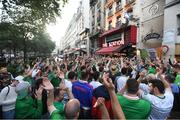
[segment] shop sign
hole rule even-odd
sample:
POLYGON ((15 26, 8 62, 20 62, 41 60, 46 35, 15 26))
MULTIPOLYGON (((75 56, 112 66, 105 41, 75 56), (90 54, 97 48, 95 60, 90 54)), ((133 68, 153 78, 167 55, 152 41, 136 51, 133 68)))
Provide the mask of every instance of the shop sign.
POLYGON ((110 47, 119 46, 124 44, 124 40, 117 40, 119 41, 115 41, 103 44, 103 47, 110 47))
POLYGON ((147 34, 144 38, 144 41, 147 41, 151 39, 159 39, 160 38, 160 34, 156 33, 149 33, 151 34, 147 34))

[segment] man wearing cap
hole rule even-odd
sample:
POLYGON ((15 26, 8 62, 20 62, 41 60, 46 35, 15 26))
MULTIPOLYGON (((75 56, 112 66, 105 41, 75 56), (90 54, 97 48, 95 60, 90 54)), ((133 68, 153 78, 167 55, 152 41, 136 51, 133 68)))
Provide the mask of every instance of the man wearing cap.
POLYGON ((15 89, 18 84, 19 83, 23 81, 23 77, 21 76, 17 76, 16 78, 12 80, 12 83, 3 89, 2 90, 0 93, 0 105, 2 105, 3 117, 3 119, 13 119, 15 114, 15 106, 17 95, 16 91, 15 90, 15 89))
POLYGON ((43 109, 42 102, 42 92, 43 88, 41 85, 39 88, 36 92, 36 99, 34 99, 29 95, 31 94, 29 94, 31 90, 30 89, 30 84, 27 82, 21 82, 23 83, 19 83, 16 87, 16 91, 18 96, 17 97, 15 108, 15 118, 18 119, 36 119, 41 118, 42 113, 43 109))

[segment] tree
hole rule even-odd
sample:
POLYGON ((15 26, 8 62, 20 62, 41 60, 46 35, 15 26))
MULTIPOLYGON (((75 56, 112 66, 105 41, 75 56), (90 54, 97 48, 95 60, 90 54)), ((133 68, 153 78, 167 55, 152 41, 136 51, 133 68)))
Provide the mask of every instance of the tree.
MULTIPOLYGON (((25 61, 27 53, 29 49, 27 51, 27 44, 29 45, 34 44, 34 45, 39 42, 39 46, 41 44, 48 44, 48 49, 41 50, 45 47, 41 45, 41 48, 39 52, 48 52, 52 51, 52 48, 54 48, 54 43, 51 41, 49 41, 50 39, 47 34, 48 33, 41 32, 45 30, 45 25, 52 22, 55 22, 57 16, 60 16, 61 9, 65 4, 68 0, 0 0, 0 7, 2 6, 1 11, 0 9, 1 15, 1 22, 4 23, 9 23, 9 26, 7 31, 14 31, 7 34, 5 33, 4 39, 2 34, 1 38, 6 42, 2 45, 5 49, 7 45, 9 43, 5 40, 9 40, 9 38, 12 38, 11 43, 12 41, 14 42, 18 41, 21 43, 15 44, 13 42, 13 48, 15 48, 19 45, 21 45, 20 47, 21 51, 23 48, 24 56, 24 61, 25 61), (36 35, 44 42, 38 40, 29 42, 34 36, 37 37, 36 35), (14 29, 12 25, 14 25, 17 30, 14 29), (40 38, 45 38, 43 39, 40 38)), ((16 51, 16 49, 13 50, 16 51)))
POLYGON ((51 22, 55 22, 57 16, 60 16, 61 8, 62 7, 64 6, 67 1, 68 0, 0 0, 0 1, 2 4, 3 15, 5 19, 8 19, 14 22, 18 23, 22 23, 34 25, 43 26, 51 22))

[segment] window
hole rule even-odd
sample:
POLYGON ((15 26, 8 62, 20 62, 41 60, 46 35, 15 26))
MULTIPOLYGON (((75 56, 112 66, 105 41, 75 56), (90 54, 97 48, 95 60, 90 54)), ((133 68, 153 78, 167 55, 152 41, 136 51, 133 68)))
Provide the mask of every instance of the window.
POLYGON ((108 17, 112 16, 113 15, 112 6, 109 7, 108 17))
POLYGON ((119 0, 116 2, 117 6, 121 5, 121 0, 119 0))
POLYGON ((122 10, 121 0, 120 2, 120 0, 116 2, 116 12, 122 10))
POLYGON ((118 16, 116 19, 116 27, 121 27, 121 16, 118 16))
POLYGON ((109 21, 109 24, 108 29, 110 30, 112 27, 112 21, 109 21))
POLYGON ((178 14, 177 17, 177 35, 180 35, 180 14, 178 14))

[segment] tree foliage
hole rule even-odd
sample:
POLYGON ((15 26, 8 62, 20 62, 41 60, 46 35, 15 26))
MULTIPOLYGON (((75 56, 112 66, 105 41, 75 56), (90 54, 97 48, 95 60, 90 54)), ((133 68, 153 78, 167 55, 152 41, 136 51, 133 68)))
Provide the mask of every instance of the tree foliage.
POLYGON ((54 22, 56 22, 56 17, 60 15, 62 7, 64 6, 67 1, 68 0, 0 0, 0 11, 1 15, 0 20, 0 49, 2 53, 2 50, 13 50, 15 54, 18 51, 23 51, 24 53, 24 57, 26 57, 26 53, 36 53, 34 54, 43 53, 48 53, 52 52, 55 47, 55 43, 51 41, 51 39, 49 36, 45 31, 45 25, 54 22))
POLYGON ((42 53, 47 54, 45 53, 50 53, 54 50, 55 46, 55 43, 51 41, 51 39, 49 35, 44 31, 32 32, 32 36, 27 36, 28 40, 24 43, 24 37, 26 30, 22 30, 24 29, 20 26, 15 25, 11 23, 6 23, 2 22, 4 23, 0 23, 0 49, 2 50, 9 51, 9 50, 14 52, 14 54, 20 52, 24 50, 24 45, 25 43, 26 45, 27 51, 25 52, 29 53, 38 54, 42 53), (31 37, 33 38, 30 38, 31 37))

